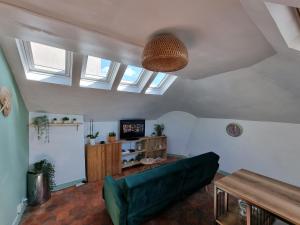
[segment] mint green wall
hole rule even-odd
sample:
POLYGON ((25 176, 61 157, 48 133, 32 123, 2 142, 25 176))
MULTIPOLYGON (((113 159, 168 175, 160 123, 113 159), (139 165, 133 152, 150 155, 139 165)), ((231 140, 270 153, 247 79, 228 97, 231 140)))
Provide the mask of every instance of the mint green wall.
POLYGON ((8 117, 4 117, 2 113, 0 116, 0 225, 11 225, 16 217, 17 206, 26 195, 26 174, 28 166, 29 141, 28 134, 28 129, 27 125, 28 121, 28 112, 19 91, 1 48, 0 49, 0 87, 3 86, 7 87, 12 93, 12 112, 8 117))

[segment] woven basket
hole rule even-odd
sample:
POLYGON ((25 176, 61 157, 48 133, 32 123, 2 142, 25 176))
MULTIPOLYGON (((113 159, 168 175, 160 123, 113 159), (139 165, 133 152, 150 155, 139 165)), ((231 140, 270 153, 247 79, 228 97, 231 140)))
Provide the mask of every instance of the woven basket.
POLYGON ((179 70, 185 67, 188 63, 188 54, 187 49, 183 43, 178 39, 174 36, 170 34, 162 34, 155 37, 148 42, 145 47, 143 52, 142 63, 143 67, 151 71, 160 72, 170 72, 179 70))

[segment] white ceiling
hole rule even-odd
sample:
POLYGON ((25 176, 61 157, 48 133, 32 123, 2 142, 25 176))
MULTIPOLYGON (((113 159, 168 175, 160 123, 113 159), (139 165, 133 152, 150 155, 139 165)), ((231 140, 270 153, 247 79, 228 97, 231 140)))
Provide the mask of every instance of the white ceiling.
POLYGON ((169 111, 180 110, 192 113, 197 116, 300 123, 299 113, 300 109, 300 57, 298 52, 288 48, 262 0, 249 0, 173 1, 140 1, 136 0, 124 1, 111 0, 91 1, 73 1, 7 0, 10 5, 0 3, 0 29, 5 38, 1 38, 0 43, 11 66, 29 111, 44 111, 62 113, 82 114, 96 120, 113 120, 123 118, 143 117, 149 119, 156 118, 169 111), (190 54, 190 63, 187 68, 176 73, 180 76, 163 96, 156 96, 78 88, 80 74, 82 54, 91 54, 109 58, 128 64, 139 65, 142 47, 150 35, 161 30, 174 32, 187 44, 190 54), (72 87, 40 83, 26 80, 12 36, 50 44, 76 51, 73 83, 72 87))
MULTIPOLYGON (((67 37, 66 30, 59 30, 57 25, 49 26, 49 23, 60 21, 60 26, 65 27, 70 24, 87 31, 93 31, 111 40, 129 44, 133 46, 131 50, 123 46, 111 48, 108 56, 119 61, 140 66, 141 51, 150 36, 158 32, 173 32, 188 46, 190 62, 188 66, 176 74, 185 78, 197 79, 249 66, 254 64, 274 53, 270 45, 245 12, 238 0, 191 0, 187 1, 177 0, 162 1, 158 0, 145 1, 135 0, 92 0, 88 1, 76 0, 63 1, 59 0, 1 0, 14 7, 2 6, 3 13, 13 12, 13 19, 8 29, 12 30, 19 24, 46 32, 55 36, 59 36, 65 39, 73 39, 77 36, 76 44, 81 44, 81 37, 78 33, 75 37, 67 37), (124 57, 124 54, 135 55, 130 58, 124 57), (30 21, 28 14, 35 13, 30 21), (16 20, 16 10, 18 15, 16 20)), ((98 45, 107 46, 105 42, 94 36, 90 38, 98 45)), ((50 42, 49 38, 42 37, 41 41, 50 42)), ((90 43, 84 39, 85 44, 90 43)), ((35 38, 40 38, 37 34, 35 38)))

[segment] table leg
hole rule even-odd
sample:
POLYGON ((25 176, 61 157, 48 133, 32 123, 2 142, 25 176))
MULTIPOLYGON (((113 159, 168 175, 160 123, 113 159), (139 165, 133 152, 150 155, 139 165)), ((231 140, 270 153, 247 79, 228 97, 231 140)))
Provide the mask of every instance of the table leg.
POLYGON ((247 225, 251 225, 251 205, 247 204, 246 213, 246 223, 247 225))
POLYGON ((215 184, 214 187, 214 218, 215 224, 217 224, 216 222, 218 214, 218 203, 217 188, 215 184))
POLYGON ((225 208, 225 212, 228 212, 228 194, 226 191, 224 194, 224 201, 225 207, 224 205, 225 208))

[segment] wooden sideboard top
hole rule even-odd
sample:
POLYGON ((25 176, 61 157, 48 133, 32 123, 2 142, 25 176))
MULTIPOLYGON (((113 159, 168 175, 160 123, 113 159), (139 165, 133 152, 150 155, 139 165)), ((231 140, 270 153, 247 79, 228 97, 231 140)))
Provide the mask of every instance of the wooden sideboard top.
POLYGON ((215 180, 215 185, 219 188, 227 192, 252 204, 262 208, 294 224, 300 225, 300 188, 265 176, 257 174, 253 172, 242 169, 230 175, 225 177, 216 181, 215 180))

